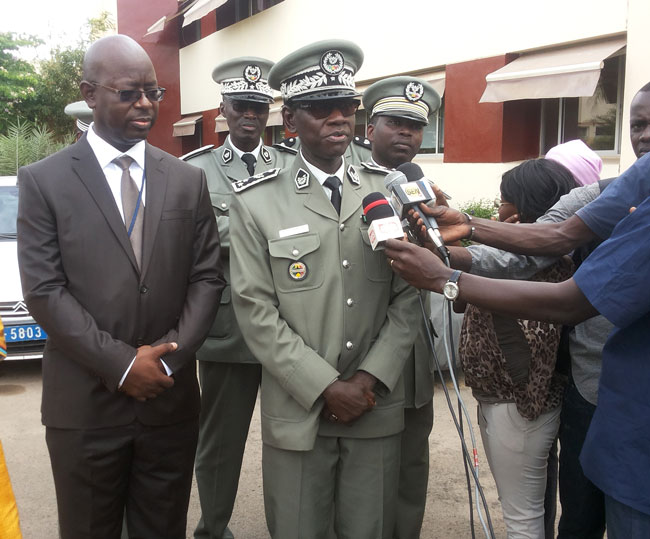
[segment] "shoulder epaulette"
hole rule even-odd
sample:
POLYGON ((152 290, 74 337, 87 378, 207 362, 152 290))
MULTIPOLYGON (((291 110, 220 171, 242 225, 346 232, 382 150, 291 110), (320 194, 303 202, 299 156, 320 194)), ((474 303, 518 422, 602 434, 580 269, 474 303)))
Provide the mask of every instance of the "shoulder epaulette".
POLYGON ((367 138, 366 137, 354 136, 352 142, 357 145, 365 148, 369 150, 370 150, 372 146, 371 141, 367 138))
POLYGON ((365 169, 370 171, 374 173, 379 173, 385 175, 389 173, 391 171, 387 168, 370 162, 363 162, 359 165, 361 166, 365 169))
POLYGON ((186 161, 191 158, 201 155, 204 153, 206 153, 214 148, 214 144, 210 144, 199 148, 181 156, 180 159, 184 161, 186 161))
POLYGON ((284 139, 278 143, 274 144, 272 147, 278 150, 296 155, 299 151, 294 147, 297 142, 297 137, 289 137, 284 139))
POLYGON ((256 185, 269 180, 276 178, 281 170, 281 168, 273 168, 261 173, 257 174, 246 179, 237 181, 232 184, 235 193, 239 193, 256 185))

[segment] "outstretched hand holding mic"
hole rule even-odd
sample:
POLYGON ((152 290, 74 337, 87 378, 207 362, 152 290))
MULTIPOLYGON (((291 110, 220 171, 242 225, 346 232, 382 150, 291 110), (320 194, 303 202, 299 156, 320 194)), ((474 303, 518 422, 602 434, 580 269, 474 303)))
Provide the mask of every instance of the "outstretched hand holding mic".
MULTIPOLYGON (((384 244, 386 254, 393 270, 414 287, 439 292, 453 271, 442 262, 448 260, 448 252, 443 241, 448 239, 442 235, 437 218, 438 214, 443 216, 445 225, 449 225, 456 212, 464 221, 465 215, 449 208, 446 201, 447 195, 425 178, 420 167, 413 163, 405 163, 385 177, 385 186, 391 194, 391 202, 400 217, 408 219, 411 232, 418 238, 425 248, 406 242, 395 239, 387 239, 384 244), (425 205, 432 200, 436 200, 436 208, 425 205), (447 219, 447 210, 452 219, 447 219)), ((472 232, 470 227, 467 232, 461 231, 465 238, 472 232)), ((451 236, 450 241, 460 239, 451 236)))
POLYGON ((426 209, 429 209, 425 204, 433 200, 437 203, 446 206, 445 194, 433 186, 432 182, 425 178, 420 167, 414 163, 408 162, 399 166, 396 171, 389 173, 385 179, 385 186, 391 193, 391 203, 401 218, 409 218, 409 223, 412 232, 424 245, 433 244, 442 258, 446 260, 449 256, 436 220, 426 209), (418 208, 422 208, 417 218, 409 217, 411 213, 416 212, 418 208))

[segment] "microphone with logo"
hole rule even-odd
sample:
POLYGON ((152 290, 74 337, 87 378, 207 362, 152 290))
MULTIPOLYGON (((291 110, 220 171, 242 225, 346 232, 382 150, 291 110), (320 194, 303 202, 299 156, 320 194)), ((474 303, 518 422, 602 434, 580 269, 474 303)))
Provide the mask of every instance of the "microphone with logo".
POLYGON ((368 233, 369 239, 373 250, 379 250, 384 249, 385 241, 390 238, 398 239, 402 239, 404 235, 402 228, 400 219, 396 216, 394 211, 390 204, 384 195, 378 192, 373 192, 364 197, 362 204, 364 215, 364 220, 369 224, 368 233))
MULTIPOLYGON (((425 178, 420 167, 416 163, 407 162, 399 166, 396 171, 389 173, 384 180, 386 189, 391 192, 391 203, 400 217, 405 218, 410 208, 418 209, 419 204, 428 202, 436 198, 429 183, 425 178)), ((427 234, 442 256, 444 261, 448 261, 448 252, 445 246, 436 221, 433 217, 428 216, 419 211, 420 216, 425 226, 427 234)))

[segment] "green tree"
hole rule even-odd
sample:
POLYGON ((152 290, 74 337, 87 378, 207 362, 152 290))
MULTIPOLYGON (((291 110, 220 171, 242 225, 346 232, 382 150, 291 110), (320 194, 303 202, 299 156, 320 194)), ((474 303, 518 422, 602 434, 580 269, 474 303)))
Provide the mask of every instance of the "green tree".
POLYGON ((54 133, 45 126, 19 120, 16 124, 10 124, 7 130, 7 134, 0 135, 0 176, 9 175, 16 175, 18 168, 44 158, 70 144, 74 141, 74 135, 68 135, 58 142, 55 138, 54 133))
POLYGON ((79 90, 79 83, 82 78, 82 65, 85 52, 90 44, 114 26, 107 13, 103 12, 99 17, 89 20, 82 31, 77 45, 70 47, 57 47, 52 50, 49 58, 40 62, 38 66, 39 75, 34 87, 34 92, 24 103, 22 110, 24 118, 46 125, 53 133, 56 139, 60 140, 73 131, 73 122, 64 112, 65 105, 82 99, 79 90))
POLYGON ((18 53, 21 49, 35 47, 42 42, 33 36, 20 35, 12 32, 0 33, 0 132, 4 134, 10 122, 16 122, 21 115, 21 108, 24 102, 30 99, 34 92, 34 88, 38 81, 38 77, 35 68, 31 63, 19 58, 18 53))

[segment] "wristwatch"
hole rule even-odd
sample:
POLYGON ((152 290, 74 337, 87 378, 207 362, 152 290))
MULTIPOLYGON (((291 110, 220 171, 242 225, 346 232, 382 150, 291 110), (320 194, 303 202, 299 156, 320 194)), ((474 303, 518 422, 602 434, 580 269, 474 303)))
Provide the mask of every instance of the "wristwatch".
POLYGON ((462 272, 459 270, 455 270, 451 275, 448 280, 444 285, 442 291, 445 298, 450 301, 454 301, 458 298, 460 290, 459 291, 458 281, 460 276, 462 272))

